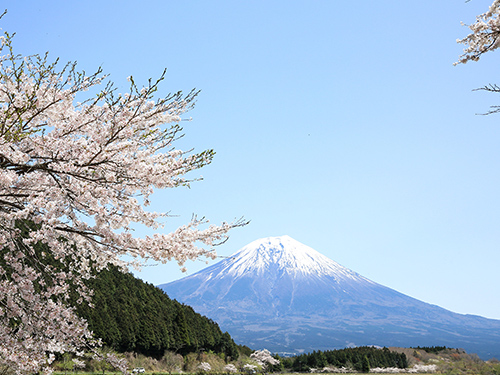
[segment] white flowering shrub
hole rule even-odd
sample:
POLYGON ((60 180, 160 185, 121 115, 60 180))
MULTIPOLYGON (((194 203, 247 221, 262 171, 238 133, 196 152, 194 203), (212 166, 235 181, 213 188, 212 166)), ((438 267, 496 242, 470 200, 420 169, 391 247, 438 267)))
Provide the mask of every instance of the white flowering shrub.
POLYGON ((211 369, 211 365, 207 362, 201 362, 198 366, 197 368, 202 372, 209 372, 211 369))
POLYGON ((74 358, 72 359, 74 366, 75 369, 80 369, 85 368, 86 365, 84 361, 76 358, 74 358))
POLYGON ((237 371, 237 369, 235 365, 233 364, 226 364, 228 365, 224 366, 223 371, 227 373, 236 373, 237 371))
POLYGON ((425 365, 419 364, 417 364, 412 367, 413 368, 408 369, 407 373, 432 373, 437 371, 438 367, 436 364, 425 365))
POLYGON ((371 368, 370 371, 372 373, 403 373, 407 371, 404 369, 399 368, 395 367, 386 367, 382 368, 379 367, 375 368, 371 368))

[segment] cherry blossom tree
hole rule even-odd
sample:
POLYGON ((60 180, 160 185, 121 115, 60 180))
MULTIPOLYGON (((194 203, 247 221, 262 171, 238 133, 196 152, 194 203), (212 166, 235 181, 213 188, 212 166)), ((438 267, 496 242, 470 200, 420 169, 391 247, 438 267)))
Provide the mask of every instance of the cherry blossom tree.
POLYGON ((261 350, 258 350, 254 352, 250 355, 250 358, 254 360, 257 364, 263 368, 263 371, 267 370, 270 366, 272 366, 276 365, 280 363, 280 361, 274 358, 271 354, 269 350, 265 349, 261 350))
MULTIPOLYGON (((100 69, 94 74, 88 75, 77 70, 75 62, 60 66, 57 61, 50 63, 46 54, 25 57, 14 54, 11 34, 5 33, 0 39, 0 242, 0 362, 17 373, 33 373, 43 370, 49 372, 56 353, 69 352, 82 355, 82 350, 99 344, 88 330, 86 322, 76 316, 69 302, 71 292, 79 296, 78 303, 91 300, 91 292, 85 287, 85 280, 111 263, 125 269, 148 260, 159 262, 177 261, 181 267, 187 260, 202 257, 215 258, 214 246, 224 241, 230 228, 244 224, 241 220, 209 226, 206 220, 194 218, 186 224, 168 233, 160 233, 168 215, 147 210, 153 190, 189 186, 186 174, 210 163, 215 153, 211 150, 195 153, 176 149, 173 144, 183 134, 179 123, 184 113, 192 107, 198 91, 192 91, 186 95, 179 92, 154 100, 159 84, 165 75, 141 88, 129 76, 130 90, 120 95, 100 69), (155 229, 155 234, 141 238, 133 235, 135 224, 155 229)), ((126 369, 126 363, 109 355, 106 359, 122 369, 126 369)))
MULTIPOLYGON (((459 61, 454 64, 464 64, 470 61, 478 61, 484 53, 495 50, 500 47, 500 0, 494 0, 488 11, 477 16, 475 22, 468 26, 472 32, 464 38, 456 40, 465 46, 463 54, 459 57, 459 61)), ((490 84, 478 89, 486 91, 500 93, 500 86, 494 84, 490 84)), ((500 106, 491 106, 491 109, 485 114, 500 113, 500 106)))

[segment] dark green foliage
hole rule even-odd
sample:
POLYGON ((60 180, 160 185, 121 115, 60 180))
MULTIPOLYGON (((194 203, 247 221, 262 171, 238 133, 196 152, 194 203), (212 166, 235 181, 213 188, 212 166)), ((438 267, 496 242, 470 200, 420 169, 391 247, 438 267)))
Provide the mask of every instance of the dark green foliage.
POLYGON ((90 330, 94 332, 95 336, 102 338, 104 344, 120 352, 131 351, 159 358, 167 349, 181 354, 210 350, 216 353, 222 353, 227 357, 238 359, 238 348, 228 333, 222 333, 218 325, 213 321, 197 313, 190 307, 169 298, 162 290, 135 278, 132 274, 120 272, 116 267, 111 267, 99 273, 95 279, 89 281, 89 287, 94 290, 93 309, 84 304, 77 307, 77 313, 88 321, 90 330))
POLYGON ((363 372, 361 373, 369 373, 370 371, 370 363, 368 358, 365 354, 362 359, 359 365, 357 366, 361 367, 356 370, 363 372))
POLYGON ((350 367, 361 372, 369 372, 370 367, 389 367, 408 368, 407 356, 403 353, 391 352, 388 348, 379 349, 372 347, 357 347, 355 348, 348 348, 339 350, 321 351, 314 351, 313 353, 303 354, 293 357, 282 359, 284 367, 297 372, 309 372, 311 368, 315 368, 320 369, 324 367, 350 367))
POLYGON ((279 361, 279 363, 275 365, 268 365, 268 372, 271 373, 280 373, 284 372, 285 368, 283 360, 283 358, 277 354, 276 354, 272 356, 279 361))
POLYGON ((253 352, 254 351, 247 346, 245 345, 237 345, 238 352, 243 355, 248 356, 250 356, 253 352))

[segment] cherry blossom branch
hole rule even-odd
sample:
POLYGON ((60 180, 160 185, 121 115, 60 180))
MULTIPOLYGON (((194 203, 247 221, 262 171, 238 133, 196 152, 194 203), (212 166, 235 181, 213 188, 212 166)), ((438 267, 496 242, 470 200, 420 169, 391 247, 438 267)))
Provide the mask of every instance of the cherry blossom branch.
MULTIPOLYGON (((123 269, 150 260, 162 263, 175 260, 182 267, 187 260, 216 257, 215 246, 225 242, 230 229, 248 224, 242 219, 210 226, 207 220, 194 217, 190 222, 167 233, 161 232, 166 214, 146 211, 153 190, 186 186, 198 179, 184 176, 212 162, 214 154, 211 149, 197 153, 175 149, 175 143, 182 135, 181 116, 193 106, 199 91, 194 89, 186 95, 179 92, 154 100, 160 83, 165 79, 165 70, 157 81, 150 80, 145 87, 138 87, 131 76, 129 92, 120 95, 100 69, 90 76, 76 70, 76 63, 68 63, 58 70, 58 61, 48 63, 48 54, 23 57, 14 54, 11 35, 6 32, 0 40, 0 246, 2 256, 0 263, 0 361, 18 374, 49 371, 55 353, 74 352, 91 348, 98 344, 87 327, 86 322, 77 317, 69 303, 72 290, 79 295, 79 302, 90 301, 92 293, 84 283, 97 272, 111 264, 123 269), (153 235, 140 238, 132 236, 134 225, 141 225, 155 230, 153 235), (76 103, 84 92, 102 86, 100 93, 76 103), (125 261, 124 256, 132 257, 133 261, 125 261)), ((124 369, 124 364, 116 359, 105 359, 124 369)))
POLYGON ((495 0, 490 7, 488 11, 476 17, 476 22, 468 26, 472 32, 469 35, 462 39, 458 39, 457 42, 465 45, 464 52, 460 57, 458 62, 455 64, 466 63, 469 61, 478 61, 484 53, 497 49, 500 45, 500 0, 495 0))

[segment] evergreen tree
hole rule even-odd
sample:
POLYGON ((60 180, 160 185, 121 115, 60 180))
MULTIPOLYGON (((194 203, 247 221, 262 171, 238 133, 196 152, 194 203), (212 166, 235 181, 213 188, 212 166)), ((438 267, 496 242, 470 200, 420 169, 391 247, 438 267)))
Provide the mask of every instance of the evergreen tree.
POLYGON ((362 359, 361 362, 361 372, 365 373, 369 373, 370 371, 370 363, 368 358, 366 354, 362 359))

